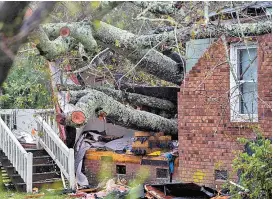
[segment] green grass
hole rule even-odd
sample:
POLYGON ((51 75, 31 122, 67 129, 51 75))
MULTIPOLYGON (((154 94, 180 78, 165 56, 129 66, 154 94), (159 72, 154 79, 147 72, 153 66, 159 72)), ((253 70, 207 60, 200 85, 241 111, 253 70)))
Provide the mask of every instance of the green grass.
MULTIPOLYGON (((0 198, 3 199, 24 199, 26 196, 31 195, 33 195, 30 193, 26 193, 14 191, 9 191, 2 188, 0 191, 0 198)), ((68 198, 68 197, 67 193, 66 195, 62 194, 62 190, 46 191, 48 190, 40 190, 39 193, 44 193, 44 196, 38 197, 41 199, 63 199, 68 198)))
MULTIPOLYGON (((15 192, 0 192, 0 198, 3 199, 24 199, 27 195, 31 195, 31 194, 15 192)), ((60 195, 49 193, 45 193, 45 195, 41 197, 38 198, 45 199, 64 199, 68 197, 68 195, 60 195)))
MULTIPOLYGON (((22 193, 14 191, 15 192, 9 191, 1 191, 0 194, 0 198, 3 199, 23 199, 28 195, 32 195, 27 193, 22 193)), ((62 195, 60 192, 58 193, 45 192, 47 191, 43 192, 40 192, 46 194, 43 196, 38 198, 45 199, 63 199, 68 198, 68 195, 62 195)))

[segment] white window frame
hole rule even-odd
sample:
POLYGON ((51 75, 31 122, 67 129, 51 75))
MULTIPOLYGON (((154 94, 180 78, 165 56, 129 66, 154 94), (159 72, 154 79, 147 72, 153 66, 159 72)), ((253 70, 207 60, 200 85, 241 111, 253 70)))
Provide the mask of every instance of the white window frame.
MULTIPOLYGON (((241 83, 246 83, 246 81, 238 80, 236 84, 236 79, 238 79, 238 55, 237 51, 243 49, 249 49, 254 48, 258 50, 257 48, 257 44, 256 43, 252 43, 247 45, 244 43, 237 43, 235 44, 231 44, 230 47, 230 64, 231 62, 230 69, 230 118, 231 122, 258 122, 258 113, 256 114, 240 114, 240 92, 239 88, 238 83, 243 82, 241 83)), ((257 67, 257 79, 256 83, 258 84, 258 64, 257 67)), ((258 52, 257 50, 257 54, 258 56, 258 52)), ((258 90, 257 93, 258 95, 258 90)))

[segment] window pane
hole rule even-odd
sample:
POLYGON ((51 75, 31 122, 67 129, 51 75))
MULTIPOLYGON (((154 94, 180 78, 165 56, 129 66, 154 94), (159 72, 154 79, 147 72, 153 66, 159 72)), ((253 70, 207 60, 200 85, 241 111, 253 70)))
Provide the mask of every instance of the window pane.
POLYGON ((240 85, 240 114, 257 114, 257 104, 258 106, 257 99, 257 84, 255 83, 242 83, 244 84, 240 85))
POLYGON ((239 74, 238 74, 240 78, 238 79, 248 81, 252 81, 256 82, 257 80, 257 49, 255 48, 250 48, 248 49, 240 49, 238 50, 239 66, 239 71, 238 69, 239 74))
POLYGON ((126 166, 124 165, 116 165, 116 173, 119 174, 126 174, 126 166))
POLYGON ((156 177, 159 178, 168 178, 168 170, 167 169, 163 169, 157 168, 156 171, 156 177))

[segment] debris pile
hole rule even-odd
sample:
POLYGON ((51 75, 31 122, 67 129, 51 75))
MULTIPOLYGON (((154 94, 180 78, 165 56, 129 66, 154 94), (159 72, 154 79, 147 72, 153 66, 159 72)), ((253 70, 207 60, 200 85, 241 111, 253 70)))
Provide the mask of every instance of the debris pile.
POLYGON ((114 179, 109 179, 111 180, 108 180, 104 188, 102 189, 97 188, 91 189, 86 189, 78 190, 76 191, 78 192, 69 194, 69 197, 73 198, 90 199, 110 198, 112 199, 116 198, 117 199, 121 198, 125 198, 125 196, 129 194, 130 188, 119 181, 116 182, 114 179))
POLYGON ((82 133, 77 142, 75 146, 75 159, 76 179, 79 186, 83 188, 90 185, 87 177, 82 169, 83 167, 83 159, 86 155, 88 149, 88 160, 92 161, 89 156, 93 154, 95 155, 97 151, 111 151, 112 153, 105 154, 102 156, 111 156, 114 160, 114 157, 120 154, 124 155, 123 159, 134 159, 138 158, 137 164, 148 165, 144 163, 147 158, 149 163, 154 160, 156 161, 165 162, 169 168, 170 178, 170 182, 172 182, 172 176, 174 172, 174 163, 175 159, 178 155, 178 142, 173 140, 171 136, 166 135, 162 132, 135 132, 133 137, 120 137, 112 135, 107 135, 105 131, 100 132, 96 130, 90 130, 82 133))

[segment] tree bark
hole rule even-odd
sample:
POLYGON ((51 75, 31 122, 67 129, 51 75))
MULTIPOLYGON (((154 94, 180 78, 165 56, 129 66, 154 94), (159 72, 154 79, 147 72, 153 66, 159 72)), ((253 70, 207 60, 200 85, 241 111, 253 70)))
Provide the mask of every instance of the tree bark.
MULTIPOLYGON (((146 43, 149 37, 147 36, 145 40, 143 35, 141 38, 143 39, 140 39, 135 35, 129 32, 120 29, 110 25, 103 22, 99 22, 101 23, 93 25, 95 34, 94 37, 101 41, 104 44, 118 52, 119 54, 123 55, 133 63, 137 64, 137 68, 154 75, 161 79, 174 83, 179 85, 183 78, 183 74, 179 73, 179 69, 176 62, 173 61, 173 60, 152 48, 141 48, 142 44, 147 45, 146 43), (144 43, 140 43, 141 40, 144 43)), ((154 46, 158 44, 153 44, 154 46)))
POLYGON ((60 36, 60 30, 62 27, 66 27, 69 28, 70 32, 70 34, 69 36, 75 39, 76 39, 76 41, 81 43, 87 51, 91 52, 95 52, 95 51, 97 47, 97 43, 93 36, 92 28, 91 27, 88 22, 78 22, 74 23, 52 23, 44 24, 41 26, 42 28, 48 36, 50 36, 56 38, 60 36))
POLYGON ((179 9, 175 8, 174 4, 171 3, 173 2, 161 2, 143 1, 132 1, 134 4, 143 8, 148 9, 148 11, 155 13, 162 14, 173 14, 179 9))
POLYGON ((60 36, 56 39, 52 41, 50 41, 48 37, 42 28, 41 27, 37 33, 39 37, 39 43, 37 46, 37 47, 39 50, 41 55, 45 56, 48 60, 52 60, 58 56, 64 54, 70 50, 72 49, 72 44, 74 39, 70 37, 62 37, 60 36))
MULTIPOLYGON (((151 97, 135 93, 131 93, 123 91, 105 87, 89 87, 87 88, 88 89, 75 91, 75 89, 72 89, 69 91, 70 95, 69 103, 76 104, 79 99, 90 92, 92 92, 92 89, 99 91, 100 91, 120 102, 127 102, 131 105, 141 106, 143 105, 148 107, 155 108, 166 111, 171 112, 175 112, 176 110, 176 105, 175 105, 170 101, 153 97, 151 97)), ((70 86, 69 85, 65 86, 63 85, 58 87, 59 90, 70 90, 69 88, 70 86)), ((76 86, 71 86, 74 87, 76 86)))
POLYGON ((266 21, 262 22, 253 23, 233 24, 225 24, 220 26, 212 25, 208 26, 206 29, 202 30, 191 31, 192 35, 192 39, 199 39, 206 38, 219 37, 222 35, 224 35, 232 37, 236 37, 255 36, 271 33, 272 31, 272 22, 270 21, 266 21))
MULTIPOLYGON (((106 117, 112 121, 112 123, 120 125, 129 128, 146 131, 162 131, 168 134, 177 134, 177 122, 174 120, 167 119, 163 117, 147 112, 133 109, 126 106, 105 94, 99 91, 93 90, 92 91, 87 93, 89 94, 82 96, 75 106, 82 111, 87 118, 100 116, 102 113, 106 115, 106 117)), ((77 126, 80 124, 76 124, 77 126)), ((70 122, 73 123, 73 121, 70 122)))
POLYGON ((122 83, 119 87, 120 90, 126 90, 127 92, 134 93, 142 94, 142 95, 154 97, 162 99, 165 99, 174 103, 175 104, 177 104, 177 94, 180 90, 180 88, 178 85, 177 87, 171 86, 167 87, 153 86, 149 86, 141 85, 126 83, 122 83))

